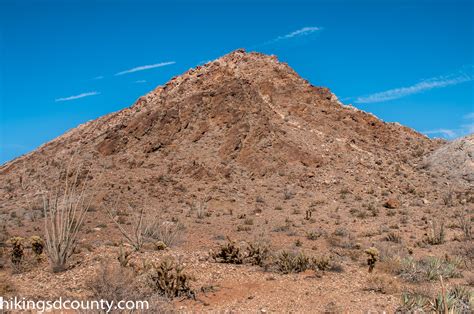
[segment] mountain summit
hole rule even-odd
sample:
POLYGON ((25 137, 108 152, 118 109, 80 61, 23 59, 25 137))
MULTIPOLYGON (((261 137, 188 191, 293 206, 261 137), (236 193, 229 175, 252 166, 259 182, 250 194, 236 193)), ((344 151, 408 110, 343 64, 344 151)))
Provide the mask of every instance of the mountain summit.
MULTIPOLYGON (((197 300, 166 301, 180 311, 263 311, 264 305, 269 311, 284 312, 395 311, 398 307, 399 286, 412 285, 414 276, 422 280, 420 268, 434 261, 458 271, 452 261, 468 261, 472 251, 470 226, 474 196, 467 177, 472 169, 472 137, 444 145, 397 123, 386 123, 367 113, 343 104, 326 88, 313 86, 275 57, 237 50, 216 60, 188 71, 140 98, 130 107, 83 124, 35 150, 0 167, 0 246, 7 234, 29 238, 56 220, 45 218, 41 196, 66 184, 57 177, 71 175, 69 191, 84 183, 92 184, 84 193, 93 200, 77 238, 78 245, 69 261, 70 268, 62 275, 52 274, 38 257, 31 271, 13 275, 21 296, 56 296, 68 291, 82 299, 100 299, 88 288, 93 277, 105 291, 119 291, 123 283, 140 293, 133 284, 145 284, 146 265, 182 257, 196 282, 197 300), (122 236, 120 228, 126 228, 144 242, 141 248, 131 252, 132 238, 122 236), (374 273, 367 272, 367 253, 376 262, 374 273), (117 267, 119 276, 106 271, 104 265, 117 267), (255 258, 253 266, 243 263, 242 256, 255 258), (140 278, 122 276, 128 267, 140 278), (218 256, 232 256, 232 260, 220 264, 218 256), (225 238, 248 243, 230 242, 217 249, 225 238), (64 169, 70 165, 75 169, 74 175, 64 169), (357 295, 356 299, 348 301, 347 295, 357 295)), ((68 194, 66 205, 78 199, 77 194, 68 194)), ((60 221, 75 221, 65 213, 60 221)))
POLYGON ((130 107, 83 124, 32 152, 0 167, 0 174, 9 185, 9 191, 3 190, 3 198, 11 200, 28 191, 17 189, 22 171, 29 174, 29 180, 52 180, 61 160, 74 154, 80 162, 94 173, 102 173, 106 191, 111 192, 124 186, 134 186, 127 193, 157 198, 163 194, 152 188, 162 176, 171 177, 189 192, 208 191, 218 184, 225 189, 241 190, 256 180, 264 180, 269 185, 296 185, 313 192, 334 188, 339 190, 360 183, 358 189, 365 190, 372 186, 389 188, 395 193, 421 179, 416 169, 416 158, 440 145, 421 134, 395 123, 385 123, 372 115, 343 104, 327 88, 315 87, 300 77, 286 64, 278 61, 276 57, 257 53, 248 53, 240 49, 176 77, 139 99, 130 107), (395 174, 403 170, 407 175, 395 174))

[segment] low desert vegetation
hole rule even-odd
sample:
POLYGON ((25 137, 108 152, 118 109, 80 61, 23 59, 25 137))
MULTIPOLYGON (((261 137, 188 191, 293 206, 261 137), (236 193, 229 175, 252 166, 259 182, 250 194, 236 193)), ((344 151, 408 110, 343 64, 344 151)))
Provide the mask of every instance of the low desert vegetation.
POLYGON ((394 294, 400 292, 400 285, 396 277, 385 274, 372 274, 368 279, 366 285, 366 290, 372 291, 383 294, 394 294))
POLYGON ((439 280, 440 277, 447 279, 450 278, 457 278, 462 277, 462 273, 461 269, 462 261, 456 258, 448 259, 443 259, 435 257, 428 257, 417 260, 411 257, 401 259, 398 271, 398 275, 402 278, 408 281, 417 283, 419 282, 439 280))
POLYGON ((189 275, 185 273, 183 264, 176 261, 170 258, 162 260, 159 264, 153 264, 150 272, 148 276, 149 284, 153 291, 159 293, 160 295, 170 299, 177 297, 182 297, 195 298, 195 293, 190 285, 192 279, 189 275))
POLYGON ((146 300, 155 295, 168 299, 172 299, 178 297, 195 298, 195 292, 191 287, 191 283, 194 279, 186 273, 183 264, 170 257, 165 257, 161 261, 153 263, 143 260, 141 267, 131 267, 110 263, 102 262, 95 275, 88 281, 86 285, 95 299, 101 299, 118 301, 123 300, 146 300))
POLYGON ((37 236, 33 236, 28 239, 16 236, 9 239, 4 243, 5 248, 0 248, 3 255, 8 255, 9 264, 14 274, 22 273, 30 270, 37 265, 42 262, 43 258, 44 245, 44 241, 41 237, 37 236), (8 250, 4 249, 8 247, 8 250), (9 252, 7 254, 4 252, 9 252))
POLYGON ((434 293, 420 289, 416 289, 411 291, 403 291, 401 298, 401 304, 397 311, 398 312, 423 312, 446 313, 471 313, 474 307, 474 296, 472 290, 463 286, 455 286, 447 289, 442 288, 440 292, 434 293))
POLYGON ((430 221, 429 224, 429 229, 426 235, 426 237, 425 242, 432 245, 439 245, 444 243, 445 241, 445 226, 443 221, 430 221))
POLYGON ((84 222, 85 217, 91 205, 92 198, 87 198, 87 193, 90 186, 86 175, 83 174, 81 166, 74 167, 71 160, 66 166, 66 168, 61 170, 57 179, 58 185, 55 189, 51 190, 43 195, 45 230, 45 247, 53 272, 57 272, 64 271, 67 266, 67 262, 76 247, 78 234, 84 222))
POLYGON ((329 271, 340 272, 343 270, 341 266, 333 261, 332 259, 326 256, 307 256, 303 251, 295 252, 284 250, 276 253, 272 253, 272 249, 266 244, 257 242, 253 243, 247 243, 237 244, 229 239, 225 244, 221 245, 216 252, 211 251, 210 255, 213 260, 220 263, 241 264, 248 264, 260 266, 265 270, 270 270, 281 274, 298 273, 309 269, 323 271, 329 271))
POLYGON ((117 209, 118 199, 113 211, 107 209, 108 215, 118 228, 123 237, 123 239, 137 251, 141 250, 145 243, 152 242, 157 249, 174 246, 181 240, 184 230, 184 225, 178 222, 164 221, 150 211, 146 205, 141 206, 138 210, 127 204, 126 209, 122 210, 117 209), (130 218, 130 221, 128 221, 122 217, 130 218))
POLYGON ((95 299, 100 300, 100 299, 117 301, 124 300, 137 300, 143 298, 143 289, 139 284, 136 273, 130 268, 119 267, 113 264, 102 262, 96 273, 91 279, 87 281, 86 285, 95 299))

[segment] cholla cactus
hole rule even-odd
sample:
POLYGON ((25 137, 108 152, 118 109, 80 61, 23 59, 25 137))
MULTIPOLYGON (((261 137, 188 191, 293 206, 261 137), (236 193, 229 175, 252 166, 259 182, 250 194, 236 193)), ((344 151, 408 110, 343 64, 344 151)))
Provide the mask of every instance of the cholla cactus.
POLYGON ((367 249, 366 248, 365 252, 367 255, 367 263, 369 267, 368 271, 370 272, 368 273, 372 272, 375 266, 375 265, 379 258, 379 252, 376 248, 372 247, 367 249))
POLYGON ((190 298, 195 298, 195 292, 190 287, 190 281, 193 279, 184 272, 184 267, 182 264, 178 263, 171 259, 165 259, 159 264, 153 265, 153 268, 149 278, 152 289, 164 296, 171 299, 177 297, 186 296, 190 298))
POLYGON ((44 247, 44 241, 38 236, 32 236, 30 239, 31 247, 32 245, 32 250, 38 260, 42 259, 41 258, 41 254, 43 253, 44 247))
POLYGON ((22 261, 24 254, 24 250, 23 243, 24 239, 20 237, 14 237, 10 238, 9 242, 12 246, 11 255, 11 261, 13 265, 19 265, 22 261))

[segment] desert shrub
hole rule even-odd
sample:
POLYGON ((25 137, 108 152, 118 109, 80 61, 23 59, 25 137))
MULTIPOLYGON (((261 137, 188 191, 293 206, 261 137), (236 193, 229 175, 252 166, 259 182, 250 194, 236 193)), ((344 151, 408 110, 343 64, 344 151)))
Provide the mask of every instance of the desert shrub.
POLYGON ((287 222, 283 225, 275 227, 272 231, 275 232, 285 232, 290 231, 291 227, 291 224, 287 222))
POLYGON ((468 214, 465 212, 460 210, 455 213, 455 217, 456 217, 459 228, 461 229, 463 233, 464 239, 468 241, 472 239, 473 238, 472 225, 472 221, 468 214))
POLYGON ((340 227, 335 230, 333 234, 329 235, 326 239, 331 246, 343 248, 348 249, 352 249, 356 247, 356 245, 354 242, 354 238, 352 234, 346 229, 340 227))
POLYGON ((435 222, 431 221, 429 223, 429 229, 426 235, 426 237, 425 242, 432 245, 436 245, 443 244, 445 241, 445 236, 444 223, 443 221, 439 222, 435 222))
POLYGON ((145 237, 149 232, 148 228, 158 223, 153 220, 147 220, 146 206, 141 206, 140 210, 134 210, 129 203, 126 210, 119 211, 116 207, 117 207, 118 199, 113 210, 106 208, 108 215, 118 228, 124 238, 136 251, 140 250, 145 242, 145 237), (120 220, 118 214, 119 212, 123 213, 127 216, 131 216, 131 221, 129 227, 125 227, 126 223, 120 220))
POLYGON ((383 274, 376 274, 369 276, 366 286, 366 290, 373 291, 378 293, 387 294, 393 294, 398 292, 400 288, 399 284, 395 278, 391 276, 383 274))
POLYGON ((24 249, 24 239, 21 237, 13 237, 8 240, 8 242, 11 246, 10 253, 10 259, 12 267, 14 272, 21 272, 23 269, 23 263, 25 254, 24 249))
POLYGON ((322 230, 318 229, 316 230, 314 230, 306 232, 306 238, 309 240, 316 240, 320 237, 325 234, 322 230))
POLYGON ((367 265, 369 266, 368 271, 369 273, 373 271, 374 268, 376 263, 379 259, 379 250, 374 247, 372 247, 367 249, 363 252, 365 252, 367 256, 367 265))
POLYGON ((161 263, 153 265, 151 272, 149 275, 149 284, 152 290, 167 298, 172 298, 185 296, 191 298, 195 298, 195 294, 190 285, 191 277, 184 272, 184 267, 182 264, 178 263, 171 259, 164 259, 161 263))
POLYGON ((252 265, 262 266, 260 267, 268 268, 270 261, 271 257, 271 253, 269 245, 265 243, 261 242, 253 242, 247 243, 243 245, 238 245, 234 242, 229 239, 227 243, 223 245, 221 245, 217 252, 211 251, 211 258, 217 262, 224 263, 239 264, 248 263, 252 265))
POLYGON ((262 267, 267 268, 271 255, 269 246, 263 243, 259 242, 254 242, 256 243, 248 243, 247 249, 247 253, 245 259, 245 261, 253 265, 261 266, 262 267))
POLYGON ((421 260, 416 260, 410 257, 401 260, 400 266, 398 273, 401 277, 408 281, 415 282, 438 280, 442 275, 442 278, 452 278, 461 277, 461 272, 459 268, 460 264, 460 261, 453 259, 450 260, 433 257, 429 257, 421 260))
POLYGON ((467 288, 460 286, 456 286, 446 290, 446 292, 442 291, 435 296, 421 291, 406 291, 402 293, 401 300, 401 304, 397 310, 397 313, 414 312, 454 313, 471 313, 474 305, 473 303, 474 297, 473 292, 467 288))
POLYGON ((64 182, 64 185, 59 184, 55 190, 50 191, 43 195, 43 206, 45 221, 45 248, 51 264, 53 272, 62 271, 66 269, 67 260, 73 253, 77 243, 76 239, 79 231, 83 224, 85 216, 89 209, 91 204, 92 198, 86 200, 86 194, 89 189, 88 171, 85 176, 80 165, 71 171, 72 158, 65 170, 60 170, 57 182, 64 182))
POLYGON ((216 252, 210 251, 211 258, 218 262, 222 263, 241 264, 244 262, 245 257, 245 253, 240 246, 239 246, 232 240, 228 239, 228 242, 220 247, 216 252))
POLYGON ((402 238, 400 234, 399 233, 391 232, 384 237, 385 242, 386 241, 397 243, 401 243, 402 242, 402 238))
POLYGON ((31 245, 32 252, 33 252, 35 256, 37 261, 39 261, 41 260, 41 256, 43 252, 44 248, 44 241, 38 236, 33 236, 31 237, 30 237, 29 241, 31 245))
POLYGON ((175 246, 182 239, 185 228, 184 225, 178 222, 173 222, 167 221, 163 222, 159 222, 159 219, 155 218, 150 220, 149 226, 145 228, 145 235, 146 237, 154 240, 163 242, 167 247, 175 246))
POLYGON ((104 263, 101 263, 100 267, 92 278, 88 281, 86 283, 87 288, 91 291, 93 297, 98 300, 103 299, 110 301, 133 300, 142 299, 143 297, 136 275, 132 269, 119 267, 117 266, 104 263))
POLYGON ((315 257, 312 257, 310 266, 313 270, 337 272, 342 272, 343 270, 342 266, 338 263, 335 262, 331 257, 325 256, 319 256, 315 257))
POLYGON ((286 252, 288 251, 283 251, 275 257, 274 265, 277 271, 284 274, 292 273, 296 273, 304 271, 310 268, 311 266, 310 258, 305 255, 305 254, 301 252, 296 254, 297 253, 286 252))

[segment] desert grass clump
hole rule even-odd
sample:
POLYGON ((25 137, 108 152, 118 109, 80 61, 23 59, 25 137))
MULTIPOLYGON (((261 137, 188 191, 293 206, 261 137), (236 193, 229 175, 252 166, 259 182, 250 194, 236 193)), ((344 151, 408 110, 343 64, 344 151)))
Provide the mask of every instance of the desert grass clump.
POLYGON ((85 216, 91 205, 92 198, 86 201, 86 194, 89 189, 89 182, 87 174, 84 177, 81 165, 71 170, 72 159, 65 170, 60 170, 57 182, 63 182, 63 184, 59 184, 55 190, 47 192, 43 196, 43 205, 45 221, 45 248, 51 264, 53 272, 65 271, 68 258, 72 255, 77 243, 77 236, 83 224, 85 216))
POLYGON ((195 293, 190 286, 191 277, 184 272, 184 267, 182 264, 178 263, 171 259, 165 259, 160 263, 152 266, 152 270, 149 276, 149 283, 152 290, 167 298, 172 299, 172 298, 185 296, 189 298, 195 298, 195 293))

